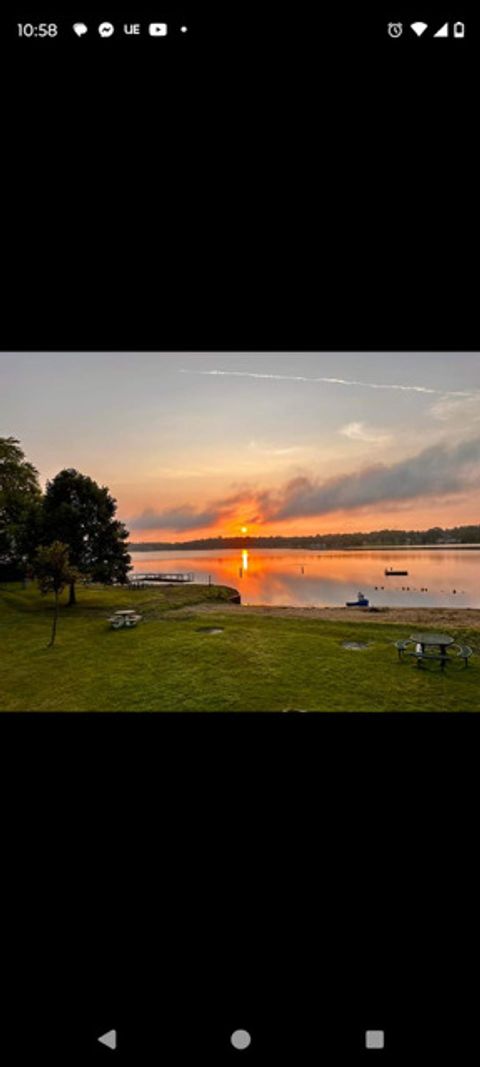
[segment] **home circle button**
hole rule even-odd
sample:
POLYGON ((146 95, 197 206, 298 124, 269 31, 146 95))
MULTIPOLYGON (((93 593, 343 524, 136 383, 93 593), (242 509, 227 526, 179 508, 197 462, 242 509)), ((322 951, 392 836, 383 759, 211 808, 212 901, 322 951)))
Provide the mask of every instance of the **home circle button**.
POLYGON ((251 1043, 251 1035, 247 1030, 239 1029, 232 1032, 230 1039, 231 1043, 235 1049, 242 1050, 248 1048, 251 1043))

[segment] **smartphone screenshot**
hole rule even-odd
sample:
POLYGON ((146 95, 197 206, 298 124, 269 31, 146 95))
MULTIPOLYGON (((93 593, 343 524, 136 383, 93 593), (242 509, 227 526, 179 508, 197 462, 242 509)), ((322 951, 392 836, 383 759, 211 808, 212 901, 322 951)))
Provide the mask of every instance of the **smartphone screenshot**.
POLYGON ((364 8, 178 3, 63 7, 18 4, 0 16, 2 105, 2 309, 0 319, 0 730, 2 822, 0 1052, 10 1065, 41 1057, 53 1064, 328 1063, 472 1062, 479 1049, 474 971, 478 948, 476 856, 480 687, 480 364, 475 259, 478 238, 475 125, 480 26, 475 6, 380 2, 364 8))

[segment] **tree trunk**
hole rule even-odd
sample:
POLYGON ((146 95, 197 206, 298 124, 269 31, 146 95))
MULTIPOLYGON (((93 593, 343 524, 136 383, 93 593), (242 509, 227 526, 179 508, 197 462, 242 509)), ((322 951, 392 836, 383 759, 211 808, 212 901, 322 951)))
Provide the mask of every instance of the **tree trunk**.
POLYGON ((67 606, 75 605, 76 603, 75 585, 75 581, 71 581, 69 589, 69 598, 67 606))
POLYGON ((54 645, 56 633, 58 614, 58 591, 55 594, 55 602, 54 615, 52 627, 51 639, 48 647, 52 647, 54 645))

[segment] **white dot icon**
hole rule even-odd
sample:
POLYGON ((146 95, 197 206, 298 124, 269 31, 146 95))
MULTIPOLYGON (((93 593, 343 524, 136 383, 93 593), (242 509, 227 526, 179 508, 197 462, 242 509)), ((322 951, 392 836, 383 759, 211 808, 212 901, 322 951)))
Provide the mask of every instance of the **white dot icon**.
POLYGON ((251 1041, 251 1036, 249 1032, 243 1029, 239 1029, 234 1031, 231 1035, 230 1040, 233 1047, 239 1050, 246 1049, 250 1045, 251 1041))
POLYGON ((188 27, 186 26, 182 26, 181 25, 180 30, 182 33, 186 33, 188 29, 188 27))

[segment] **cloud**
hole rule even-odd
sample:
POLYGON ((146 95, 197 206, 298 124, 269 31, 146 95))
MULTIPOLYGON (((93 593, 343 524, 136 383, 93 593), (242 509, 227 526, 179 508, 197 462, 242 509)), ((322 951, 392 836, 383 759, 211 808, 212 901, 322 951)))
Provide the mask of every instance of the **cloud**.
POLYGON ((184 505, 162 511, 156 511, 151 508, 147 508, 138 516, 130 520, 127 524, 130 528, 147 530, 162 529, 170 529, 177 532, 181 532, 186 530, 210 527, 216 523, 220 516, 220 512, 215 510, 197 511, 189 505, 184 505))
POLYGON ((262 442, 258 442, 254 440, 251 440, 248 445, 249 449, 266 455, 279 456, 289 455, 305 451, 304 446, 298 446, 272 447, 267 445, 262 442))
POLYGON ((218 369, 196 371, 184 368, 179 368, 179 373, 191 375, 244 378, 264 380, 315 383, 322 383, 379 390, 390 390, 456 397, 465 397, 473 395, 470 391, 446 391, 424 386, 419 386, 407 384, 378 383, 330 377, 314 377, 299 375, 288 375, 241 371, 229 371, 218 369))
MULTIPOLYGON (((134 529, 152 530, 157 529, 172 530, 176 532, 208 528, 222 522, 238 514, 240 508, 243 512, 247 509, 257 508, 257 498, 250 487, 240 486, 236 491, 221 499, 207 503, 202 511, 189 504, 183 504, 162 510, 153 508, 147 508, 140 514, 127 521, 127 527, 134 529)), ((251 524, 258 518, 249 517, 246 521, 251 524)))
POLYGON ((321 481, 303 476, 291 480, 279 494, 263 497, 266 510, 264 517, 271 521, 280 521, 295 517, 318 516, 341 510, 352 510, 369 506, 378 506, 397 501, 415 500, 452 494, 456 495, 480 484, 480 438, 461 443, 452 448, 439 444, 425 449, 416 455, 389 465, 378 464, 353 473, 321 481))
POLYGON ((442 395, 440 399, 433 404, 429 410, 432 417, 441 421, 448 421, 458 416, 462 419, 468 420, 474 422, 480 421, 480 392, 469 394, 463 397, 456 397, 448 394, 442 395))
POLYGON ((480 436, 451 446, 441 443, 429 447, 412 456, 390 464, 375 464, 351 473, 323 479, 303 475, 293 478, 277 491, 250 486, 240 486, 230 495, 207 504, 203 511, 186 504, 164 510, 147 509, 126 524, 133 529, 169 529, 180 532, 217 526, 240 515, 246 524, 280 522, 294 518, 320 516, 340 511, 352 511, 385 506, 400 507, 414 501, 422 503, 433 497, 439 500, 448 497, 456 499, 480 486, 480 436))
POLYGON ((357 441, 380 444, 385 444, 391 440, 391 435, 380 432, 368 428, 364 422, 351 422, 340 429, 340 433, 352 440, 357 441))
POLYGON ((199 468, 189 467, 166 467, 162 465, 161 474, 162 478, 171 478, 175 479, 182 478, 204 478, 208 475, 221 475, 229 472, 227 467, 205 465, 199 468))

